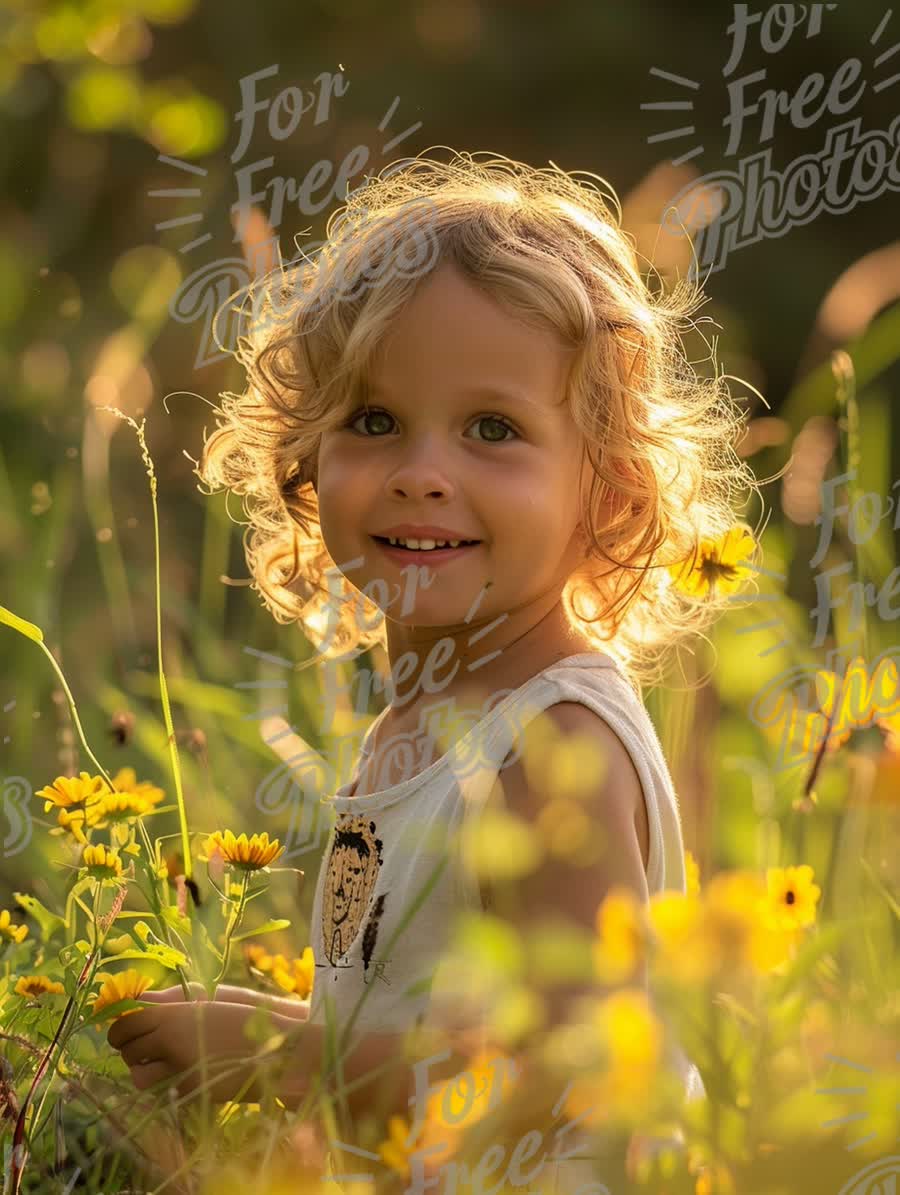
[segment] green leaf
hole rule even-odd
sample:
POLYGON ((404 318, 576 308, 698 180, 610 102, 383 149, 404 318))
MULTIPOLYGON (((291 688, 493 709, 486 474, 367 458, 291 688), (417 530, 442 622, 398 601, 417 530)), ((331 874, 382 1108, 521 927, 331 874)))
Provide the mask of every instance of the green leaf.
POLYGON ((4 607, 0 605, 0 622, 10 627, 35 642, 43 642, 43 633, 39 627, 19 617, 4 607))
POLYGON ((169 946, 162 944, 149 943, 144 949, 127 949, 117 954, 115 959, 134 959, 151 960, 171 970, 175 970, 180 966, 186 965, 187 959, 183 953, 169 946))
POLYGON ((91 948, 90 943, 83 939, 75 943, 67 946, 60 950, 58 954, 58 958, 60 962, 64 967, 68 967, 77 962, 82 963, 90 952, 91 948))
POLYGON ((211 937, 207 928, 203 921, 198 919, 197 924, 198 932, 198 936, 202 945, 203 949, 211 954, 221 962, 224 956, 211 937))
POLYGON ((233 943, 239 942, 248 938, 274 932, 288 927, 292 924, 289 919, 271 919, 255 929, 247 931, 238 935, 233 935, 231 939, 233 943))
POLYGON ((14 897, 18 904, 28 912, 38 922, 41 932, 41 938, 45 943, 57 932, 67 926, 65 920, 49 910, 36 898, 29 894, 18 892, 13 892, 14 897))
POLYGON ((180 933, 188 936, 192 935, 193 927, 189 917, 179 913, 176 907, 171 905, 164 905, 162 908, 162 918, 180 933))

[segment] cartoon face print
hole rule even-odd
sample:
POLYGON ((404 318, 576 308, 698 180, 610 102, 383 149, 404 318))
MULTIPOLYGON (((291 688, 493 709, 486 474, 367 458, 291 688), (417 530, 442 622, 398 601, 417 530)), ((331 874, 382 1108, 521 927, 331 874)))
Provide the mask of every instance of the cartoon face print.
POLYGON ((322 922, 323 950, 332 965, 336 965, 352 944, 358 933, 382 864, 382 841, 375 837, 375 823, 360 816, 343 815, 337 821, 334 840, 327 864, 327 871, 323 897, 322 922))

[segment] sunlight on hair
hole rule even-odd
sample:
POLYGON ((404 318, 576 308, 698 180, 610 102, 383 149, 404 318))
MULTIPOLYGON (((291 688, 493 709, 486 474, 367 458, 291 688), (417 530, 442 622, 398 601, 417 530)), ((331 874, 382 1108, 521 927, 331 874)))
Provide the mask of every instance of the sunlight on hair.
POLYGON ((566 401, 596 474, 584 514, 588 556, 562 593, 563 605, 574 630, 616 660, 634 687, 662 682, 670 653, 733 607, 714 587, 701 594, 671 585, 666 570, 696 558, 702 542, 717 541, 740 521, 734 496, 759 494, 755 474, 735 449, 745 439, 745 414, 730 396, 726 376, 701 377, 686 356, 681 337, 705 299, 698 283, 681 280, 666 294, 651 291, 631 237, 621 227, 621 206, 613 188, 598 176, 579 179, 555 166, 539 169, 500 156, 452 152, 450 162, 432 160, 425 151, 368 178, 328 220, 326 244, 291 267, 257 281, 251 304, 252 322, 235 355, 247 374, 244 392, 223 394, 216 430, 206 439, 196 476, 211 490, 224 487, 242 496, 249 525, 244 547, 254 586, 277 621, 298 623, 324 659, 387 645, 385 612, 336 568, 322 537, 314 474, 321 438, 350 414, 393 321, 433 270, 450 263, 508 311, 544 325, 574 350, 566 401))

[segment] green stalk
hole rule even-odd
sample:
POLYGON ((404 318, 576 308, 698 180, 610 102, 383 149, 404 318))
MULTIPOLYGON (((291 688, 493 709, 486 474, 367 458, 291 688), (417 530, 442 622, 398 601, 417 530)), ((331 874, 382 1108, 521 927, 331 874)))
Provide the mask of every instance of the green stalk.
MULTIPOLYGON (((838 410, 839 448, 842 471, 854 474, 846 484, 850 512, 862 493, 859 472, 861 464, 859 417, 854 366, 849 355, 844 350, 836 350, 831 357, 831 365, 836 384, 838 410)), ((865 575, 860 547, 851 540, 855 575, 860 592, 864 592, 865 575)), ((866 604, 862 601, 862 655, 868 669, 868 621, 866 604)))
MULTIPOLYGON (((861 491, 859 472, 861 461, 858 403, 856 397, 855 373, 852 360, 846 352, 839 350, 832 354, 831 363, 837 386, 837 397, 839 412, 840 452, 844 471, 854 474, 847 484, 848 502, 851 513, 861 491)), ((848 830, 862 844, 865 840, 869 806, 868 796, 871 790, 870 785, 865 791, 865 799, 852 811, 845 808, 840 811, 840 822, 835 832, 838 844, 848 830)), ((860 592, 864 594, 865 575, 859 546, 851 539, 855 576, 860 592)), ((869 668, 867 605, 862 599, 862 656, 867 673, 869 668)), ((861 766, 854 769, 851 765, 854 786, 858 785, 864 770, 861 766)), ((843 693, 846 671, 835 704, 844 700, 843 693)), ((835 870, 835 883, 839 875, 835 870)))
POLYGON ((64 675, 54 656, 47 647, 42 637, 37 641, 39 646, 49 660, 64 691, 72 718, 76 728, 82 747, 98 771, 108 783, 111 791, 114 787, 111 778, 93 754, 87 742, 78 713, 75 701, 64 675))
POLYGON ((46 1078, 44 1091, 31 1119, 34 1126, 38 1120, 57 1071, 59 1059, 65 1051, 72 1023, 79 1016, 98 965, 98 957, 113 922, 124 900, 126 889, 122 888, 113 903, 111 911, 103 920, 102 931, 97 918, 100 884, 95 886, 93 916, 91 920, 93 945, 77 980, 75 993, 68 1000, 51 1043, 45 1050, 19 1112, 14 1129, 12 1165, 8 1177, 8 1195, 19 1195, 20 1186, 29 1157, 29 1148, 25 1145, 26 1137, 31 1141, 26 1125, 40 1084, 46 1078))
POLYGON ((133 428, 137 436, 150 483, 151 504, 153 513, 157 650, 160 693, 177 801, 186 879, 193 879, 191 852, 179 759, 163 662, 160 566, 160 544, 157 496, 157 480, 154 466, 147 447, 144 433, 145 419, 139 424, 116 407, 105 406, 100 409, 109 411, 125 421, 133 428))
POLYGON ((246 904, 247 892, 250 877, 250 873, 245 870, 241 883, 241 892, 237 906, 232 905, 228 926, 226 930, 222 964, 218 974, 212 982, 210 989, 210 998, 214 997, 216 987, 222 980, 227 970, 229 961, 233 934, 240 925, 246 904))
POLYGON ((109 490, 109 464, 110 440, 100 429, 98 421, 94 419, 85 420, 82 451, 84 474, 85 506, 95 532, 95 542, 100 570, 109 601, 109 608, 119 641, 133 651, 137 642, 136 628, 120 541, 116 533, 105 545, 96 540, 96 533, 103 527, 116 528, 116 521, 109 490))

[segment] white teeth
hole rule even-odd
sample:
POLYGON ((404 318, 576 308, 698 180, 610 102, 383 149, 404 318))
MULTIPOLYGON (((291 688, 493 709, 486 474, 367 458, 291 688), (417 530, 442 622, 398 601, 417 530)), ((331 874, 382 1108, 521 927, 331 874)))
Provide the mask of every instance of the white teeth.
POLYGON ((389 537, 389 542, 394 546, 403 546, 415 550, 432 550, 438 547, 444 547, 449 546, 453 548, 460 546, 464 541, 438 541, 431 539, 421 539, 423 540, 411 539, 403 540, 389 537))

